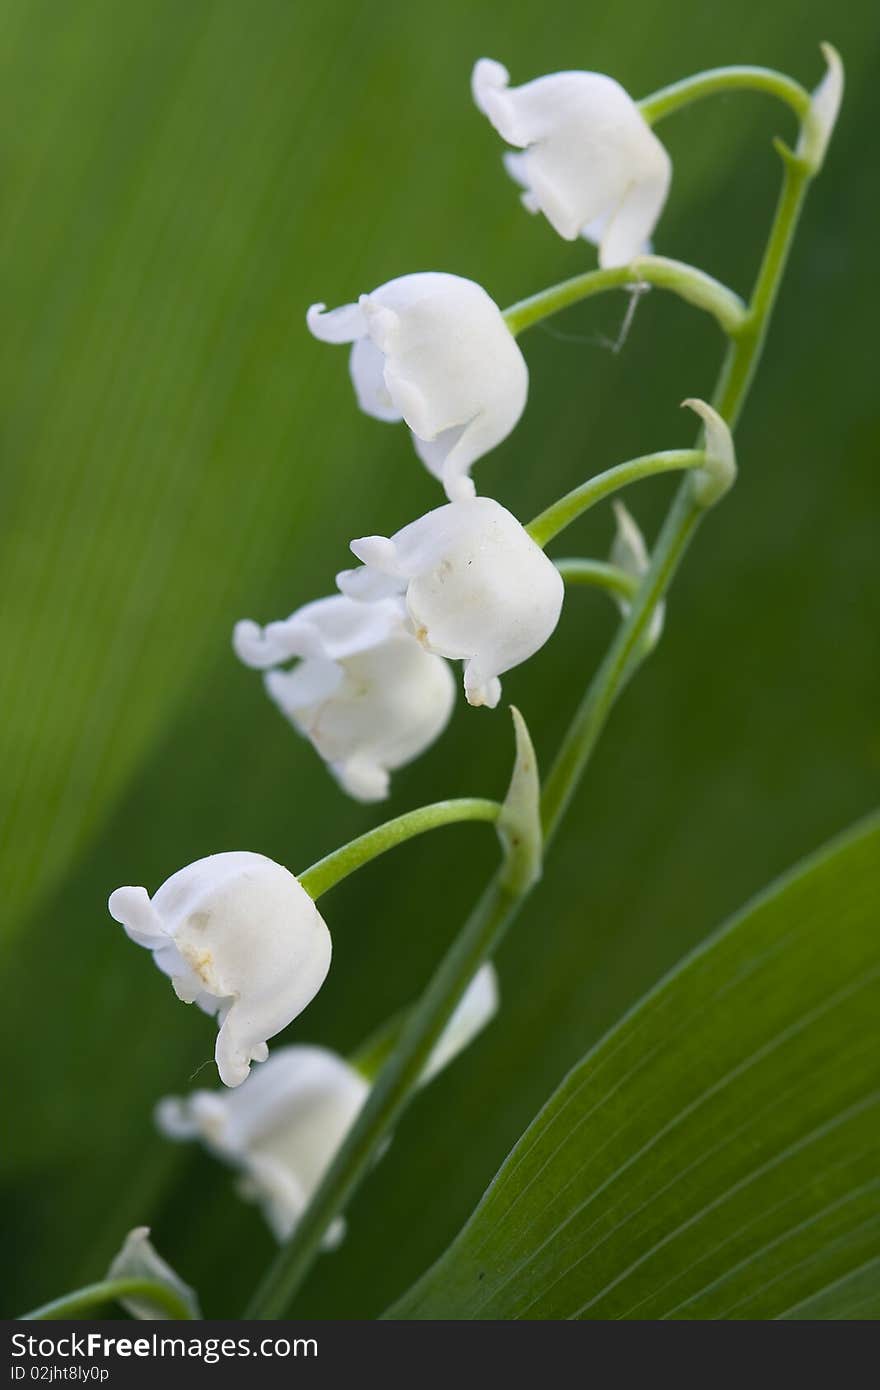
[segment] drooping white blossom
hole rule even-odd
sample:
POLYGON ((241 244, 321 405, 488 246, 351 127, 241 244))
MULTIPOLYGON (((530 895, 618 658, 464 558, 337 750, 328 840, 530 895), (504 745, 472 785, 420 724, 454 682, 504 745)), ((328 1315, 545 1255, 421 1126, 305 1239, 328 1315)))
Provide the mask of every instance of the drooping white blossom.
MULTIPOLYGON (((236 1091, 197 1091, 185 1098, 167 1097, 157 1105, 156 1121, 160 1131, 173 1140, 199 1139, 209 1150, 238 1169, 240 1194, 258 1202, 272 1231, 280 1242, 290 1237, 370 1092, 370 1082, 354 1066, 330 1050, 318 1046, 296 1045, 275 1050, 265 1063, 256 1068, 246 1084, 236 1091)), ((493 966, 486 964, 477 972, 433 1050, 419 1080, 424 1085, 465 1048, 498 1010, 498 986, 493 966)), ((323 1248, 333 1249, 344 1236, 344 1219, 338 1218, 327 1231, 323 1248)))
MULTIPOLYGON (((616 522, 616 533, 609 556, 610 562, 634 578, 641 579, 650 567, 650 557, 641 531, 634 519, 623 503, 616 499, 613 505, 616 522)), ((665 603, 661 602, 656 607, 652 616, 647 636, 648 645, 652 649, 661 636, 665 619, 665 603)), ((618 598, 618 605, 624 617, 629 613, 631 605, 627 599, 618 598)))
MULTIPOLYGON (((156 1123, 165 1136, 177 1140, 200 1139, 211 1151, 238 1169, 240 1194, 259 1202, 269 1225, 279 1242, 288 1239, 369 1093, 369 1082, 340 1056, 321 1046, 295 1045, 275 1049, 267 1061, 255 1069, 245 1085, 234 1091, 197 1091, 185 1098, 166 1097, 156 1109, 156 1123)), ((341 1219, 332 1225, 325 1242, 328 1249, 337 1244, 345 1229, 341 1219)))
POLYGON ((497 305, 481 286, 466 278, 446 273, 424 272, 398 277, 352 303, 328 312, 324 303, 310 306, 306 324, 315 337, 328 343, 351 343, 350 370, 358 404, 368 414, 385 421, 407 421, 417 453, 430 472, 442 482, 450 501, 474 495, 469 468, 511 433, 526 406, 529 376, 524 358, 497 305))
POLYGON ((558 622, 565 589, 557 569, 514 516, 492 498, 478 497, 448 504, 430 512, 390 537, 373 536, 353 541, 350 548, 363 563, 362 569, 345 571, 337 577, 341 590, 355 599, 368 602, 403 592, 416 635, 429 651, 464 662, 464 689, 469 704, 496 707, 501 695, 499 675, 525 661, 547 641, 558 622))
POLYGON ((611 78, 594 72, 568 71, 545 76, 511 89, 507 69, 491 59, 480 59, 473 70, 472 89, 475 102, 505 141, 523 151, 505 155, 505 168, 524 190, 522 201, 530 213, 542 212, 559 235, 570 241, 582 235, 599 245, 599 262, 602 267, 626 265, 645 250, 664 205, 671 180, 671 160, 627 91, 611 78))
POLYGON ((444 731, 454 703, 454 682, 447 663, 427 651, 411 634, 402 600, 397 596, 366 606, 337 593, 304 606, 285 620, 261 628, 250 620, 237 623, 233 636, 235 652, 246 665, 266 671, 265 686, 270 697, 299 732, 308 738, 348 794, 364 802, 387 797, 390 772, 414 760, 444 731), (291 670, 276 669, 296 657, 300 662, 291 670))
POLYGON ((214 1054, 220 1078, 228 1087, 237 1087, 247 1078, 252 1061, 264 1061, 268 1055, 267 1041, 295 1019, 317 994, 329 970, 332 946, 329 931, 311 898, 287 869, 260 854, 242 851, 217 854, 191 863, 164 882, 151 899, 144 887, 120 887, 109 896, 109 911, 134 942, 150 950, 159 969, 170 978, 177 997, 217 1017, 219 1028, 214 1054))

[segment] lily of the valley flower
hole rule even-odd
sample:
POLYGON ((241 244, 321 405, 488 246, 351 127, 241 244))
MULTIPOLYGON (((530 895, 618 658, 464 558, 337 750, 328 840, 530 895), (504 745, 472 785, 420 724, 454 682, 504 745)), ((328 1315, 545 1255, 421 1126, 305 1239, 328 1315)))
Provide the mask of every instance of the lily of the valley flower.
POLYGON ((220 1026, 214 1053, 220 1078, 229 1087, 239 1086, 249 1074, 251 1061, 264 1061, 268 1055, 267 1041, 300 1014, 319 991, 329 969, 332 951, 330 934, 312 899, 288 870, 258 853, 232 852, 205 857, 173 874, 151 898, 144 887, 122 887, 110 894, 109 911, 134 942, 151 950, 157 967, 170 977, 177 997, 217 1017, 220 1026))
POLYGON ((445 505, 422 516, 390 538, 375 536, 352 541, 351 548, 364 568, 342 572, 337 579, 343 592, 366 603, 405 591, 407 609, 417 636, 429 651, 464 662, 464 689, 469 704, 496 707, 501 695, 499 675, 528 659, 546 642, 557 625, 565 589, 557 569, 513 515, 493 499, 478 497, 445 505))
MULTIPOLYGON (((650 557, 641 531, 631 514, 621 501, 615 501, 613 505, 617 529, 609 557, 610 563, 636 579, 641 579, 650 566, 650 557)), ((647 633, 647 643, 649 650, 654 647, 662 634, 665 617, 665 603, 660 602, 655 609, 647 633)), ((623 616, 627 617, 631 604, 625 599, 619 598, 617 602, 623 616)))
POLYGON ((481 286, 470 280, 446 273, 426 272, 396 278, 353 303, 328 312, 323 304, 311 305, 306 319, 313 336, 330 343, 353 343, 349 366, 358 404, 368 414, 385 421, 405 420, 411 431, 417 453, 431 473, 441 481, 451 501, 473 495, 474 487, 468 473, 473 463, 496 446, 513 430, 525 406, 529 384, 526 363, 496 304, 481 286))
POLYGON ((237 623, 233 637, 234 650, 246 665, 267 671, 264 682, 269 695, 298 731, 309 739, 348 794, 364 802, 387 797, 390 772, 413 760, 439 736, 447 724, 454 702, 454 681, 446 662, 425 650, 408 629, 404 604, 398 597, 365 606, 338 594, 308 604, 283 621, 271 623, 262 629, 248 620, 237 623), (269 669, 298 657, 300 662, 293 670, 269 669))
POLYGON ((475 66, 471 82, 475 102, 505 141, 524 152, 505 155, 507 171, 524 188, 523 203, 530 212, 543 212, 558 234, 569 241, 583 234, 599 245, 599 262, 602 267, 624 266, 644 251, 662 210, 671 180, 671 160, 628 93, 614 79, 598 73, 574 71, 545 76, 511 89, 507 69, 491 59, 480 59, 475 66))
MULTIPOLYGON (((293 1044, 275 1050, 266 1062, 255 1069, 245 1085, 234 1091, 197 1091, 185 1098, 166 1097, 156 1108, 156 1122, 161 1132, 173 1140, 200 1139, 208 1149, 240 1170, 239 1194, 259 1202, 269 1225, 279 1242, 289 1237, 368 1095, 370 1084, 343 1058, 323 1047, 293 1044)), ((344 1233, 344 1223, 338 1219, 329 1227, 323 1246, 333 1249, 344 1233)))
MULTIPOLYGON (((160 1131, 173 1140, 200 1139, 208 1149, 240 1171, 240 1194, 259 1203, 270 1227, 279 1241, 288 1240, 369 1094, 370 1082, 343 1058, 323 1047, 296 1045, 276 1050, 239 1091, 197 1091, 186 1098, 167 1097, 157 1106, 156 1121, 160 1131)), ((419 1082, 425 1084, 466 1047, 497 1011, 498 993, 494 968, 487 964, 478 971, 431 1054, 419 1082)), ((345 1233, 344 1219, 338 1218, 328 1229, 323 1248, 334 1249, 345 1233)))

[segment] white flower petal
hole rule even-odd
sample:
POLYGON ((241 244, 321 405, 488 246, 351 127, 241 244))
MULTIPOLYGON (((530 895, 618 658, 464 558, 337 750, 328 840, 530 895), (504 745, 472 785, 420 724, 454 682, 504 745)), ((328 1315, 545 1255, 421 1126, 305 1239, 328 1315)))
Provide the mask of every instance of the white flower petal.
POLYGON ((454 681, 446 662, 429 652, 402 626, 394 635, 375 647, 340 662, 341 680, 329 695, 308 705, 290 705, 282 685, 283 673, 274 673, 270 693, 301 733, 308 737, 350 796, 368 802, 387 796, 390 772, 412 761, 441 734, 449 719, 454 703, 454 681))
POLYGON ((492 499, 478 497, 442 506, 405 527, 392 538, 368 537, 352 542, 352 551, 364 561, 366 571, 406 581, 406 603, 418 640, 432 653, 465 661, 465 692, 470 703, 494 706, 500 697, 499 675, 526 660, 549 638, 558 620, 565 588, 557 570, 512 515, 492 499))
POLYGON ((618 83, 599 73, 565 72, 544 76, 517 88, 509 88, 506 70, 488 60, 480 60, 474 69, 473 86, 476 103, 507 142, 523 148, 525 153, 505 156, 506 169, 525 191, 523 201, 530 211, 540 209, 560 236, 569 240, 585 234, 593 240, 597 223, 601 226, 600 265, 626 264, 641 252, 659 218, 672 176, 670 158, 630 97, 618 83))
POLYGON ((302 662, 291 671, 272 670, 265 673, 264 678, 265 689, 270 698, 288 718, 293 719, 301 711, 330 698, 338 691, 344 680, 343 667, 337 662, 328 659, 314 658, 302 662))
POLYGON ((349 304, 330 311, 324 303, 315 303, 308 309, 306 319, 307 325, 312 335, 321 341, 335 344, 352 343, 365 334, 366 326, 364 315, 360 304, 349 304))
MULTIPOLYGON (((300 733, 309 739, 344 789, 358 800, 375 801, 388 795, 390 772, 414 759, 438 737, 448 722, 454 701, 454 683, 447 665, 420 645, 410 631, 402 595, 406 581, 365 570, 340 576, 340 583, 366 602, 339 594, 308 604, 282 623, 271 623, 262 631, 247 623, 247 647, 243 650, 238 625, 236 647, 254 665, 268 665, 267 653, 281 661, 296 653, 304 658, 293 670, 269 669, 264 678, 267 694, 300 733)), ((197 1001, 202 984, 181 959, 173 943, 164 966, 182 997, 197 1001)), ((140 928, 152 933, 156 925, 143 916, 144 906, 138 899, 140 928)), ((376 537, 378 559, 387 543, 376 537)))
MULTIPOLYGON (((627 191, 618 207, 603 219, 598 219, 599 265, 604 268, 628 264, 644 253, 667 196, 668 181, 659 176, 633 183, 627 191)), ((585 227, 582 234, 588 234, 585 227)))
POLYGON ((361 297, 359 304, 335 312, 342 315, 338 332, 328 321, 334 316, 310 311, 311 330, 330 341, 354 341, 350 366, 358 402, 367 413, 388 420, 405 419, 416 441, 418 452, 431 471, 442 480, 452 498, 471 494, 468 473, 473 463, 503 440, 514 428, 524 409, 529 386, 526 363, 497 305, 480 285, 462 277, 432 271, 402 276, 361 297))
POLYGON ((353 600, 363 604, 372 604, 386 598, 404 593, 406 585, 398 576, 386 574, 377 569, 351 569, 340 571, 335 578, 341 592, 353 600))
MULTIPOLYGON (((236 1090, 217 1093, 198 1091, 186 1099, 166 1098, 157 1109, 157 1123, 164 1134, 173 1139, 200 1138, 208 1149, 240 1169, 243 1193, 260 1204, 269 1224, 279 1241, 289 1237, 370 1092, 368 1082, 350 1065, 327 1048, 300 1045, 276 1049, 267 1062, 254 1069, 246 1084, 236 1090)), ((325 1242, 325 1249, 337 1244, 341 1232, 339 1226, 325 1242)))
MULTIPOLYGON (((248 852, 230 852, 201 859, 172 875, 153 896, 151 907, 162 926, 163 943, 152 947, 150 938, 139 942, 153 949, 157 966, 170 976, 178 996, 217 1014, 220 1025, 215 1052, 220 1077, 227 1086, 238 1086, 247 1077, 252 1061, 266 1058, 266 1041, 287 1026, 316 995, 329 969, 332 948, 329 932, 314 903, 292 874, 266 857, 248 852)), ((130 934, 142 934, 142 901, 132 899, 133 890, 119 890, 111 896, 111 911, 130 934)))
POLYGON ((383 641, 399 626, 403 613, 402 605, 397 601, 376 602, 367 607, 337 594, 304 605, 283 621, 272 622, 262 629, 256 624, 247 620, 237 623, 233 635, 233 646, 240 659, 251 667, 264 670, 283 663, 295 657, 338 661, 383 641))
POLYGON ((404 417, 391 399, 385 380, 385 356, 368 336, 354 341, 349 360, 349 369, 358 405, 367 414, 382 421, 397 423, 404 417))

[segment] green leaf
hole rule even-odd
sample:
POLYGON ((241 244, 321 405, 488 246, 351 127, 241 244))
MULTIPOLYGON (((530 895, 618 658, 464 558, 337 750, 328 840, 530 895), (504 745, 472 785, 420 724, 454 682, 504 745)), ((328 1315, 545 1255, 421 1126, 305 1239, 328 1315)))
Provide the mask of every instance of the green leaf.
MULTIPOLYGON (((875 803, 880 754, 877 721, 877 517, 876 312, 861 287, 880 221, 880 186, 858 151, 876 110, 876 3, 837 5, 831 34, 826 0, 706 9, 705 0, 682 0, 676 25, 654 0, 603 9, 560 0, 551 27, 531 0, 505 5, 503 41, 485 6, 454 0, 442 13, 391 0, 381 14, 355 0, 316 7, 279 0, 151 0, 7 0, 3 7, 3 354, 0 741, 2 1043, 12 1108, 0 1148, 0 1212, 8 1245, 0 1301, 8 1314, 102 1277, 125 1231, 144 1221, 215 1317, 237 1316, 273 1253, 259 1210, 238 1200, 223 1165, 157 1135, 150 1113, 159 1097, 204 1083, 216 1029, 196 1008, 186 1008, 106 913, 107 894, 121 883, 159 884, 183 864, 220 849, 256 849, 297 869, 385 818, 442 797, 492 794, 510 772, 507 713, 459 707, 443 740, 396 778, 382 811, 350 803, 230 651, 233 622, 279 618, 331 589, 352 537, 401 527, 441 500, 403 429, 364 418, 354 402, 344 352, 315 342, 304 328, 310 302, 342 303, 408 270, 434 268, 474 277, 503 305, 595 264, 595 252, 523 213, 500 164, 502 143, 467 95, 471 63, 482 53, 503 59, 516 82, 586 60, 637 95, 713 63, 760 62, 818 80, 818 39, 827 33, 847 58, 847 94, 838 135, 814 190, 741 434, 741 478, 694 547, 674 592, 663 642, 619 707, 545 871, 538 897, 499 953, 504 1008, 470 1051, 419 1096, 350 1212, 347 1241, 319 1262, 296 1310, 304 1318, 375 1317, 451 1242, 511 1146, 563 1074, 666 971, 751 892, 875 803)), ((709 392, 723 345, 713 322, 660 292, 641 299, 622 351, 612 354, 629 302, 621 291, 522 337, 531 377, 529 406, 515 433, 480 463, 478 487, 526 519, 595 471, 648 449, 692 443, 680 399, 709 392)), ((335 960, 325 988, 284 1039, 351 1051, 419 992, 484 882, 491 837, 455 827, 341 884, 328 908, 335 960)), ((697 261, 741 292, 749 287, 779 178, 769 136, 794 137, 794 121, 766 97, 742 95, 680 113, 663 126, 676 174, 656 250, 697 261)), ((552 642, 504 680, 504 697, 526 711, 540 764, 548 767, 579 686, 604 653, 616 617, 602 594, 571 594, 552 642)), ((600 507, 577 526, 580 554, 606 555, 613 525, 600 507)), ((668 501, 669 479, 639 489, 638 523, 653 538, 668 501)))
POLYGON ((682 963, 577 1065, 517 1144, 462 1232, 438 1262, 386 1316, 401 1318, 740 1319, 867 1317, 880 1311, 880 957, 880 821, 874 818, 794 870, 682 963))

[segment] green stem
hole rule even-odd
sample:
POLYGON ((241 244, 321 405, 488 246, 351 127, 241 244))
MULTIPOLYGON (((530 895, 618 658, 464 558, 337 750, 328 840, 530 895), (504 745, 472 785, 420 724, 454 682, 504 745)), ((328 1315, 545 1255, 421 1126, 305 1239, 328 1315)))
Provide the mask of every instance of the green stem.
POLYGON ((628 614, 621 624, 603 661, 590 684, 569 728, 544 785, 541 806, 545 845, 553 837, 566 810, 615 701, 640 662, 640 655, 646 654, 642 638, 647 631, 654 609, 668 587, 704 511, 698 504, 685 480, 678 493, 654 549, 651 565, 639 587, 628 614))
POLYGON ((629 573, 621 568, 610 563, 584 558, 564 558, 553 562, 566 584, 595 586, 604 590, 616 599, 631 601, 640 587, 641 578, 629 573))
POLYGON ((771 230, 759 270, 747 319, 728 351, 714 401, 715 407, 732 428, 739 416, 760 358, 769 324, 811 177, 810 167, 791 153, 786 147, 778 144, 784 167, 783 181, 771 230))
POLYGON ((653 475, 701 467, 706 463, 705 453, 699 449, 658 452, 633 459, 596 475, 555 502, 531 521, 525 528, 533 540, 543 548, 572 522, 609 495, 634 482, 653 475))
POLYGON ((810 95, 796 80, 776 71, 756 66, 727 66, 688 77, 653 93, 638 102, 639 109, 647 122, 653 124, 681 108, 708 97, 736 90, 747 90, 761 92, 774 96, 789 106, 801 122, 808 116, 810 105, 810 95))
POLYGON ((187 1305, 167 1285, 141 1278, 108 1280, 86 1286, 56 1299, 22 1315, 20 1320, 46 1320, 71 1318, 113 1301, 119 1302, 126 1298, 146 1298, 164 1308, 169 1318, 176 1320, 192 1320, 192 1315, 187 1305))
MULTIPOLYGON (((288 1244, 282 1249, 250 1306, 247 1317, 268 1318, 283 1316, 318 1253, 326 1226, 346 1205, 405 1106, 430 1051, 477 967, 493 953, 526 895, 512 893, 497 873, 445 956, 405 1026, 400 1041, 383 1068, 361 1112, 288 1244)), ((590 683, 548 776, 542 800, 542 817, 547 840, 556 832, 612 707, 638 663, 654 607, 662 597, 706 511, 698 501, 687 476, 679 488, 654 549, 651 564, 601 666, 590 683)), ((718 412, 731 424, 742 408, 766 334, 766 330, 800 211, 809 170, 802 162, 788 155, 785 182, 755 288, 747 330, 733 336, 714 401, 718 412)))
MULTIPOLYGON (((683 480, 654 550, 651 563, 639 593, 582 700, 546 780, 542 800, 542 819, 546 844, 557 829, 612 706, 638 662, 639 637, 646 629, 655 604, 664 592, 705 513, 696 500, 688 478, 683 480)), ((731 340, 712 404, 732 428, 743 407, 760 355, 810 178, 809 166, 786 151, 784 180, 767 244, 756 281, 746 328, 731 340)))
POLYGON ((706 273, 685 263, 659 256, 645 254, 626 266, 590 271, 557 284, 511 306, 504 311, 504 319, 514 336, 542 320, 594 295, 615 289, 629 289, 642 285, 651 285, 671 291, 690 304, 711 314, 725 333, 735 332, 745 317, 746 307, 738 295, 706 273))
POLYGON ((345 878, 377 857, 405 841, 441 826, 467 821, 496 822, 501 811, 500 803, 492 800, 475 798, 464 798, 433 803, 404 814, 369 831, 326 856, 297 876, 301 885, 315 901, 345 878))
POLYGON ((411 1009, 401 1009, 391 1016, 360 1045, 356 1051, 348 1057, 349 1064, 372 1084, 374 1082, 398 1043, 411 1009))
POLYGON ((287 1245, 281 1250, 245 1314, 245 1318, 268 1319, 283 1317, 321 1246, 326 1227, 345 1206, 362 1179, 371 1170, 377 1150, 402 1113, 433 1048, 463 992, 483 961, 493 954, 522 900, 505 887, 500 873, 495 875, 471 916, 452 943, 416 1008, 410 1013, 397 1046, 380 1073, 358 1117, 287 1245))

